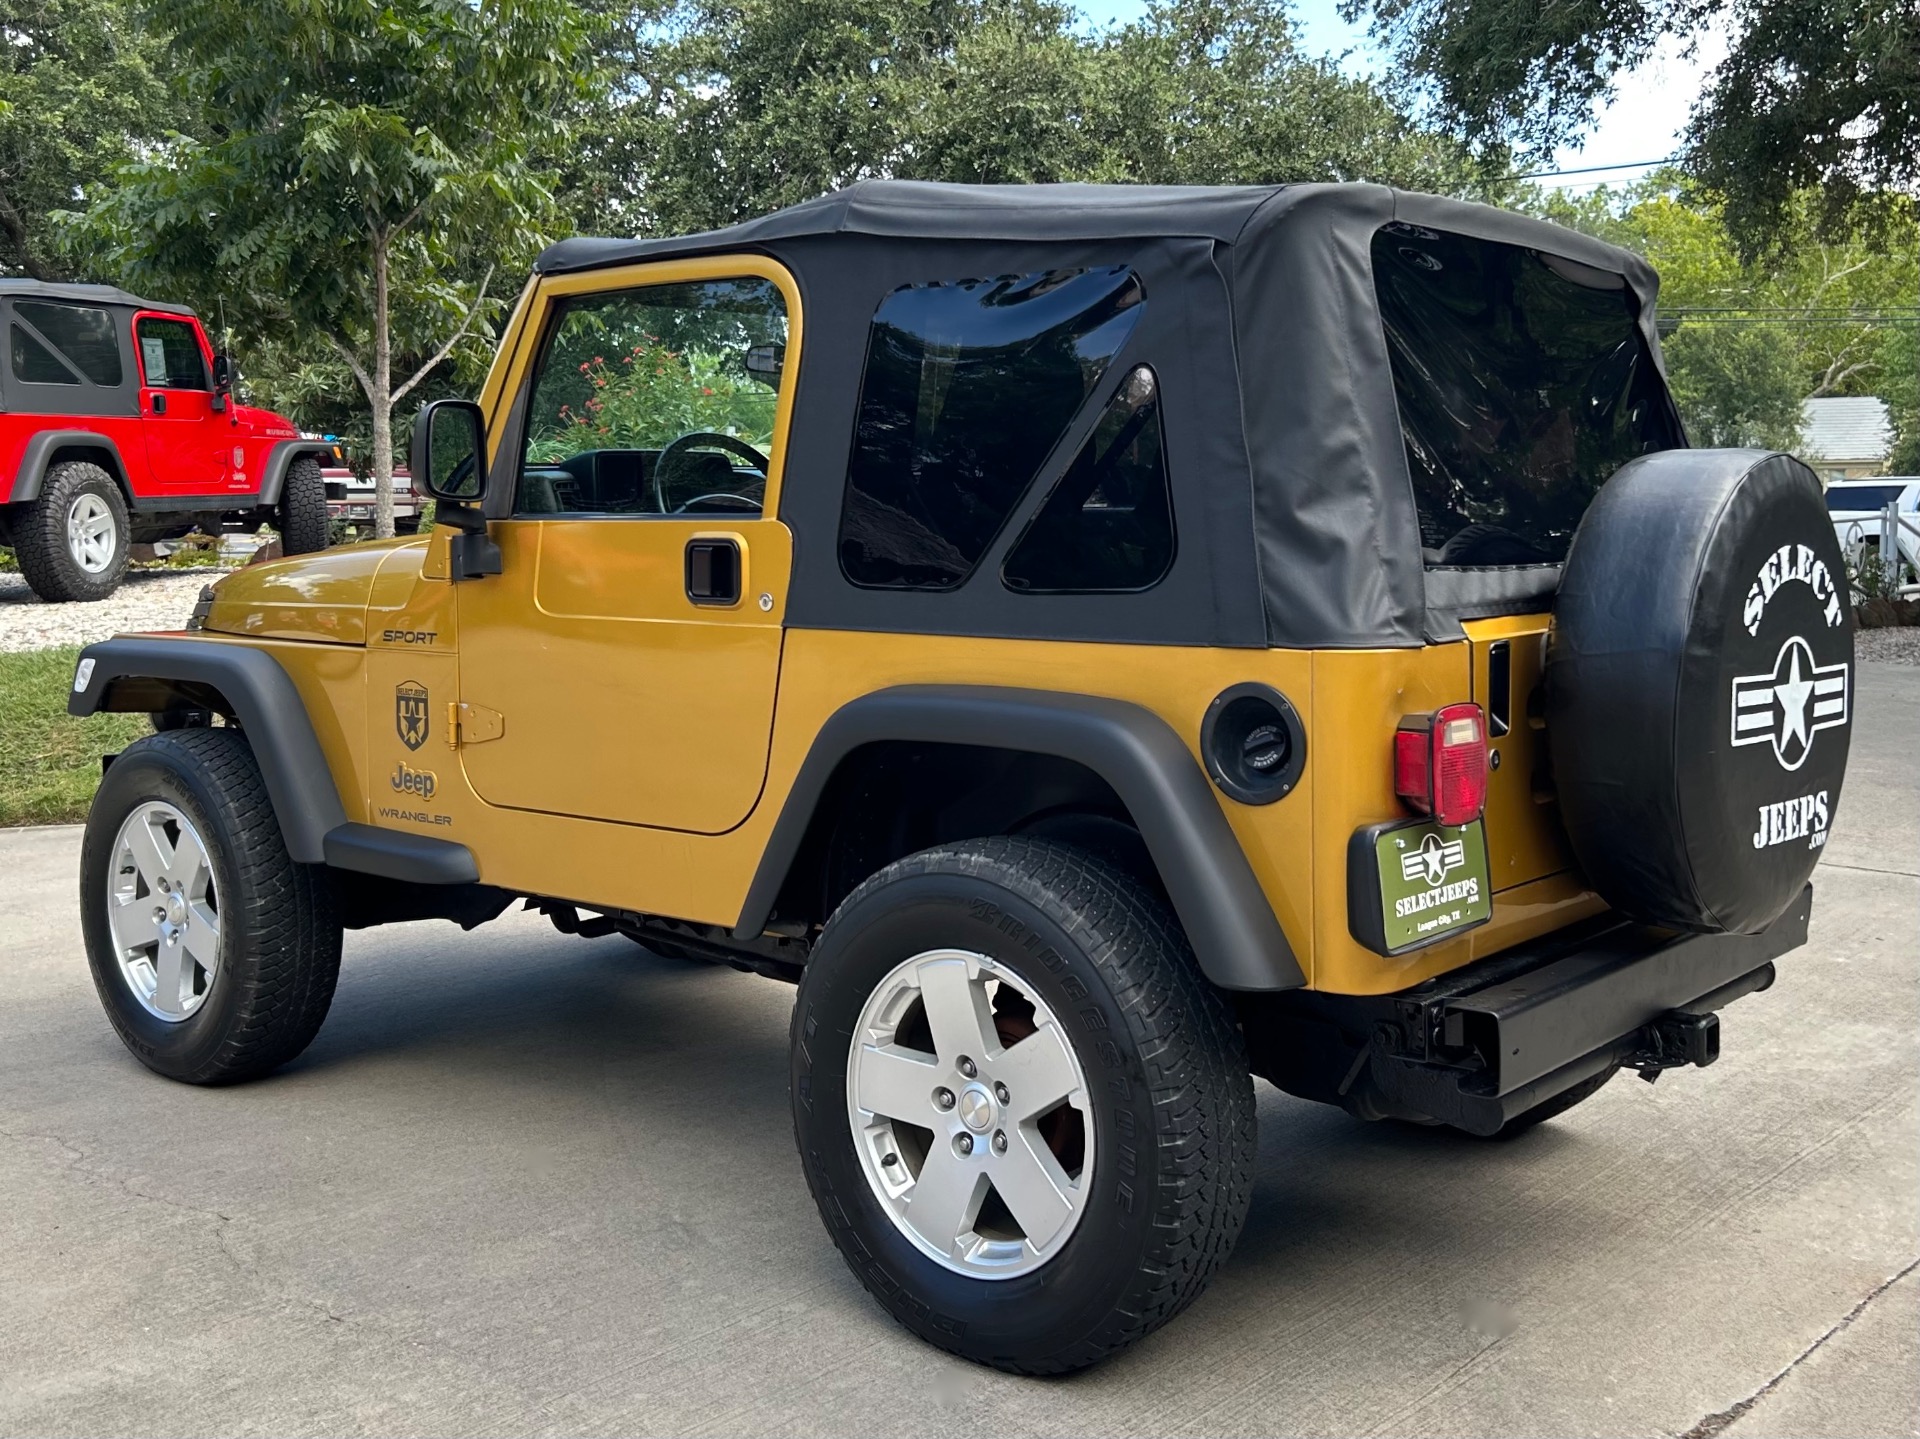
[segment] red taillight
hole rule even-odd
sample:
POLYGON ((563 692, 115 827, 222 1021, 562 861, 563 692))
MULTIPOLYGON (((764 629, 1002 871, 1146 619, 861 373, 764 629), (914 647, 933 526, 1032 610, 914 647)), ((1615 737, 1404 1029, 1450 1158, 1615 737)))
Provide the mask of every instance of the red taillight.
POLYGON ((1460 826, 1480 817, 1486 801, 1488 776, 1486 731, 1482 709, 1474 703, 1448 705, 1430 714, 1406 716, 1395 733, 1394 772, 1396 794, 1412 808, 1448 826, 1460 826))

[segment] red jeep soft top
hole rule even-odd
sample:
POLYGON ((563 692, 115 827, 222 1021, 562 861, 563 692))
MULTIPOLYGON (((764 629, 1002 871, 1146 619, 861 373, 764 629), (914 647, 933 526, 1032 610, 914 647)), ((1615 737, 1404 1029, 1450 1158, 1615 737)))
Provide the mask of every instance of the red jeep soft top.
POLYGON ((111 594, 125 573, 130 545, 177 537, 189 532, 253 531, 271 522, 290 554, 323 548, 329 535, 321 464, 329 449, 276 413, 239 404, 229 393, 231 372, 226 356, 214 354, 198 318, 183 306, 144 300, 110 286, 0 278, 0 321, 8 351, 0 379, 0 542, 14 545, 22 572, 36 593, 46 600, 91 600, 111 594))

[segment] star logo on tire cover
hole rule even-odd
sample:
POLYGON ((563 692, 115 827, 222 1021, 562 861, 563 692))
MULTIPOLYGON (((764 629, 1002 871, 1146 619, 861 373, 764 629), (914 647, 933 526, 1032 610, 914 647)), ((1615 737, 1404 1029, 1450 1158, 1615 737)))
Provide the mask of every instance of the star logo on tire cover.
POLYGON ((1799 769, 1810 753, 1814 735, 1820 730, 1842 726, 1847 722, 1850 692, 1848 663, 1819 666, 1807 641, 1796 634, 1784 641, 1771 673, 1736 677, 1732 684, 1731 741, 1734 746, 1771 743, 1778 763, 1788 771, 1799 769))

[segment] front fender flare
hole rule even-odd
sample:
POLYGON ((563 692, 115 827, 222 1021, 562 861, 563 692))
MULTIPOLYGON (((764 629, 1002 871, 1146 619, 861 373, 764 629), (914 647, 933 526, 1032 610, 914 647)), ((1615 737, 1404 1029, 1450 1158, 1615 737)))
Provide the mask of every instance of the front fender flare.
POLYGON ((836 710, 817 735, 774 826, 733 932, 740 941, 760 936, 827 784, 844 758, 864 744, 896 740, 992 747, 1070 759, 1086 766, 1110 784, 1138 826, 1206 978, 1225 989, 1270 991, 1302 987, 1306 978, 1197 760, 1167 722, 1139 705, 1107 698, 995 687, 902 685, 863 696, 836 710))
POLYGON ((81 652, 68 702, 69 712, 80 717, 103 711, 143 711, 162 707, 167 698, 184 690, 191 696, 216 692, 240 724, 258 762, 290 857, 299 863, 320 864, 417 883, 460 884, 478 880, 478 865, 467 847, 450 841, 348 821, 328 764, 304 704, 291 678, 272 655, 250 645, 211 640, 135 636, 115 638, 88 646, 81 652))
POLYGON ((323 442, 298 440, 281 440, 275 442, 268 453, 256 502, 259 507, 266 508, 276 504, 285 480, 287 470, 294 459, 308 454, 324 463, 332 456, 331 448, 323 442))

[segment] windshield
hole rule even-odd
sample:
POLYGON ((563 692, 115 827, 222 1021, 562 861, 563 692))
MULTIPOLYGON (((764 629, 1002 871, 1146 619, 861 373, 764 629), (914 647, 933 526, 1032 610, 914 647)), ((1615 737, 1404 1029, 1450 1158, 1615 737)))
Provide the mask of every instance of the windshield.
POLYGON ((1832 487, 1825 493, 1829 512, 1878 511, 1897 501, 1903 489, 1902 485, 1860 485, 1858 486, 1832 487))
POLYGON ((1660 375, 1638 327, 1635 301, 1623 277, 1530 249, 1396 222, 1377 230, 1370 249, 1427 564, 1431 567, 1478 567, 1558 563, 1591 499, 1610 475, 1635 456, 1684 444, 1660 375))

